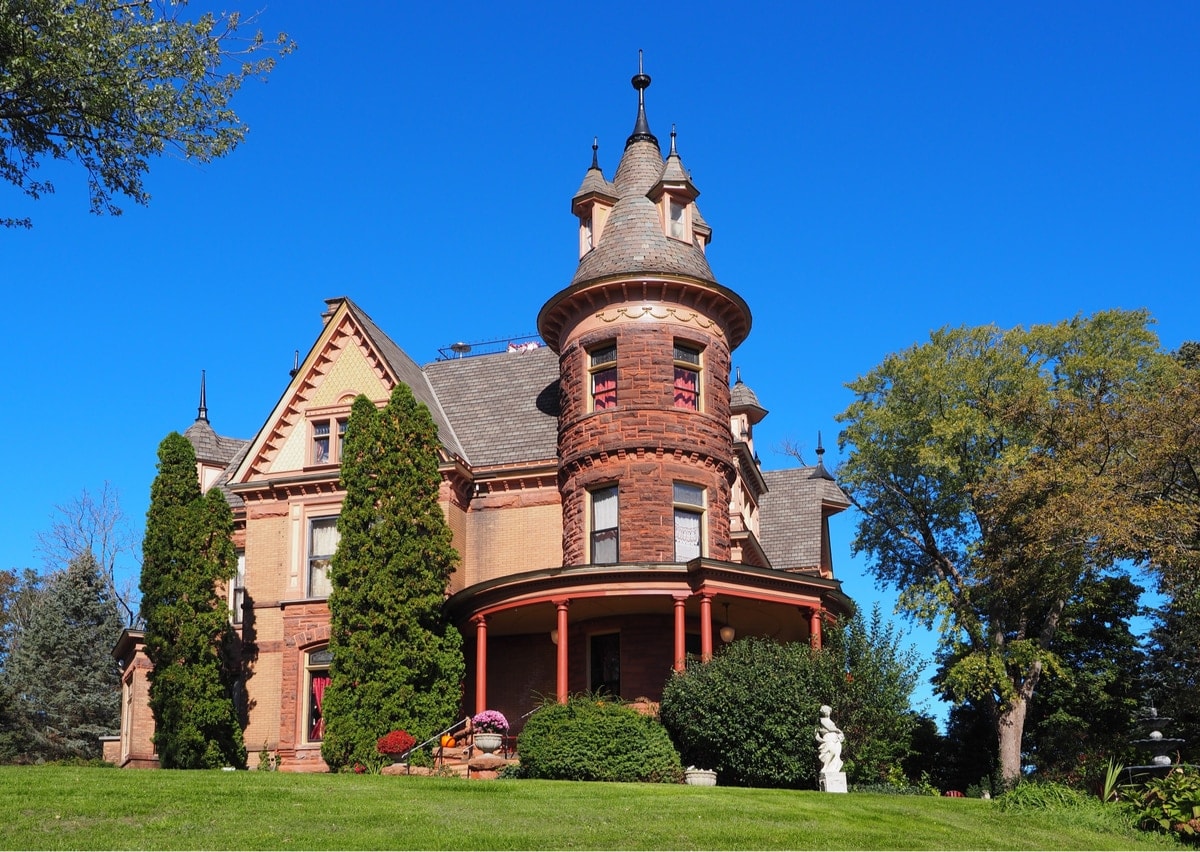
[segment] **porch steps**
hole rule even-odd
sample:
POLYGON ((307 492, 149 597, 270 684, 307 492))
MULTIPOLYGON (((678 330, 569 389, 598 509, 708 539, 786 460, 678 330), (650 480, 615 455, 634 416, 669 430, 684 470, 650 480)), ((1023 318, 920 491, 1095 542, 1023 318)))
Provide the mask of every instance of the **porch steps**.
POLYGON ((382 768, 383 775, 410 775, 468 778, 474 780, 496 779, 505 766, 519 764, 519 757, 514 754, 508 757, 498 755, 475 752, 469 747, 442 748, 440 758, 435 758, 435 767, 406 766, 400 763, 382 768))

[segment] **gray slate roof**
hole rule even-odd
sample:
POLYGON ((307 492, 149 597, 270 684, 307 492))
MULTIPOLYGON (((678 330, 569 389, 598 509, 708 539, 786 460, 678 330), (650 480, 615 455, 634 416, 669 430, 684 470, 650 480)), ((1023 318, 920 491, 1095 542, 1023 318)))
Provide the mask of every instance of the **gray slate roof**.
POLYGON ((547 346, 532 351, 501 353, 434 362, 425 366, 425 373, 461 443, 464 458, 474 467, 549 460, 557 457, 559 398, 559 358, 547 346))
POLYGON ((596 246, 580 260, 572 285, 591 280, 626 273, 681 274, 707 281, 717 282, 703 252, 694 244, 670 238, 664 234, 657 206, 646 195, 663 175, 665 164, 657 144, 647 140, 638 140, 631 143, 625 150, 613 181, 619 199, 614 206, 596 246))
POLYGON ((769 490, 761 496, 759 504, 760 544, 775 569, 812 568, 820 565, 823 534, 822 503, 830 504, 844 509, 850 505, 847 497, 833 480, 816 475, 817 466, 775 471, 764 471, 763 476, 769 490))
POLYGON ((227 465, 248 445, 250 441, 218 435, 206 419, 198 419, 182 434, 193 446, 198 461, 213 464, 227 465))

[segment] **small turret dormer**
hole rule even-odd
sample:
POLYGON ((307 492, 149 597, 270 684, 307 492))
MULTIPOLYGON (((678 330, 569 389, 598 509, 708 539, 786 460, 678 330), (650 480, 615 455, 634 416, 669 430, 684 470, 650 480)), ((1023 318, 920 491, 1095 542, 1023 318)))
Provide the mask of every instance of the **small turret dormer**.
POLYGON ((579 218, 579 254, 581 259, 596 247, 602 236, 605 224, 614 205, 618 199, 617 190, 604 176, 598 162, 598 139, 594 137, 592 162, 579 189, 572 199, 572 213, 579 218))
POLYGON ((699 194, 682 163, 676 147, 676 129, 672 127, 670 152, 664 165, 662 175, 646 195, 658 208, 664 234, 669 238, 696 245, 703 250, 712 231, 698 214, 695 201, 699 194), (697 227, 697 219, 700 225, 699 233, 697 227))

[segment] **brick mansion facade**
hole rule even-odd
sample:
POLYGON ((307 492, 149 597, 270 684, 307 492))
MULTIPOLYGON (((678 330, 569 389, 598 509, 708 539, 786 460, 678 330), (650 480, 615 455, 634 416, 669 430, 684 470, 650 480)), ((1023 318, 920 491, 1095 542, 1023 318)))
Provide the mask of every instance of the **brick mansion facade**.
MULTIPOLYGON (((649 76, 633 77, 638 100, 635 124, 611 180, 605 176, 595 156, 570 204, 578 227, 579 263, 568 285, 547 300, 536 319, 542 344, 418 364, 350 298, 328 299, 322 329, 255 437, 247 442, 218 435, 209 422, 202 388, 199 416, 185 434, 196 448, 201 485, 221 487, 234 509, 240 568, 227 593, 232 620, 246 650, 244 738, 253 763, 262 746, 278 754, 284 771, 321 771, 322 693, 329 678, 328 562, 337 546, 340 441, 354 397, 364 393, 382 406, 397 383, 406 383, 433 414, 440 440, 441 503, 461 561, 446 591, 445 612, 463 634, 467 668, 462 714, 497 708, 515 722, 546 697, 599 689, 629 699, 660 699, 665 680, 692 654, 707 657, 732 637, 755 635, 820 645, 822 624, 853 609, 833 571, 827 520, 850 503, 823 465, 765 472, 754 449, 754 428, 768 412, 740 377, 731 382, 731 354, 751 331, 751 310, 737 293, 719 283, 708 263, 713 231, 697 207, 698 192, 678 153, 673 132, 666 156, 650 129, 644 102, 649 76)), ((139 633, 126 631, 115 652, 124 667, 122 729, 106 755, 121 766, 155 766, 144 653, 139 633)))

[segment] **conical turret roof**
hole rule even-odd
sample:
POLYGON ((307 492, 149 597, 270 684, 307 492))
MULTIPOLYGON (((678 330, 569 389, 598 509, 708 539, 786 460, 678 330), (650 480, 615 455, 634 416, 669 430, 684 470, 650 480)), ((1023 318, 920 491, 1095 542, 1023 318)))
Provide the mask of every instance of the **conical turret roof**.
MULTIPOLYGON (((617 199, 600 238, 593 250, 583 256, 571 285, 622 274, 668 274, 684 275, 716 283, 716 279, 701 249, 693 243, 670 238, 664 232, 658 207, 647 195, 663 178, 668 168, 682 180, 690 182, 677 154, 665 163, 657 139, 650 131, 644 108, 644 90, 649 84, 649 76, 640 73, 632 79, 639 92, 639 106, 634 132, 629 138, 610 188, 615 191, 617 199)), ((584 184, 593 179, 590 169, 584 184)))

